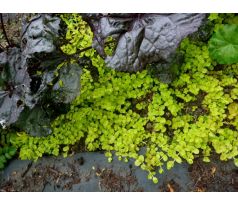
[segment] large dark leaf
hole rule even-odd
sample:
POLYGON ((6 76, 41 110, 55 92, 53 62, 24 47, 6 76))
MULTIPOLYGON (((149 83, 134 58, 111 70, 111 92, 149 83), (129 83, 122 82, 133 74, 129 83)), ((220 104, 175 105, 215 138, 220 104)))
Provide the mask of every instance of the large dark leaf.
POLYGON ((50 118, 48 114, 42 107, 38 106, 37 106, 32 109, 26 108, 21 114, 15 126, 16 126, 22 130, 26 131, 29 134, 33 136, 44 136, 49 135, 52 131, 51 132, 50 122, 50 118))
POLYGON ((69 103, 79 95, 80 91, 80 79, 82 71, 78 64, 65 64, 60 70, 60 75, 58 81, 54 84, 52 92, 54 102, 59 103, 69 103))
POLYGON ((44 94, 44 92, 48 92, 48 84, 55 78, 52 75, 53 71, 63 59, 60 55, 59 49, 56 45, 59 39, 60 23, 60 19, 57 17, 53 17, 44 13, 33 18, 29 23, 24 26, 23 30, 21 48, 22 46, 22 67, 26 68, 29 74, 32 81, 30 89, 31 89, 31 95, 28 95, 27 97, 29 103, 27 104, 29 108, 33 108, 39 101, 44 94), (36 76, 37 71, 42 71, 42 76, 36 76))
POLYGON ((27 104, 27 96, 30 91, 29 86, 30 88, 30 78, 27 72, 26 68, 21 68, 21 54, 20 49, 16 48, 12 48, 7 51, 0 54, 0 66, 2 69, 0 79, 1 83, 0 90, 1 95, 0 96, 0 122, 3 127, 7 126, 15 122, 24 108, 25 104, 27 104))
MULTIPOLYGON (((54 70, 56 70, 59 63, 61 63, 64 58, 60 53, 58 44, 60 27, 60 18, 45 14, 41 14, 30 20, 30 22, 23 26, 22 39, 21 48, 11 48, 0 54, 0 123, 3 127, 8 126, 16 122, 21 114, 21 116, 17 124, 24 130, 33 135, 44 135, 50 132, 48 127, 44 128, 44 125, 50 124, 49 123, 50 118, 36 105, 43 104, 42 100, 44 96, 50 92, 53 87, 48 85, 59 80, 54 74, 54 70), (38 76, 36 71, 41 71, 42 75, 38 76)), ((68 102, 73 98, 71 94, 69 100, 63 100, 68 102)), ((71 84, 66 81, 66 85, 71 84)))
POLYGON ((171 55, 173 55, 181 40, 190 34, 196 31, 201 24, 206 14, 137 14, 111 15, 101 15, 97 14, 95 15, 89 14, 91 15, 84 15, 84 19, 89 23, 94 33, 94 41, 93 46, 103 58, 105 57, 107 65, 117 70, 124 71, 132 71, 130 72, 141 70, 149 63, 164 61, 170 62, 171 58, 171 55), (119 39, 115 50, 113 56, 106 56, 104 51, 105 41, 106 38, 112 35, 119 39))
POLYGON ((23 30, 22 41, 23 54, 28 58, 32 57, 37 53, 51 53, 55 51, 56 50, 55 43, 56 39, 58 38, 60 27, 60 19, 57 17, 52 17, 51 15, 43 14, 35 17, 27 24, 23 30))

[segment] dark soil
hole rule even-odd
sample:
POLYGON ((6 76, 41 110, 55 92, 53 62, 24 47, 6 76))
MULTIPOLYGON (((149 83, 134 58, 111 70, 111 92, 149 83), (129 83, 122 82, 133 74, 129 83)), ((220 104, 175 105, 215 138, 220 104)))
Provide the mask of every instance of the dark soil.
MULTIPOLYGON (((194 164, 188 167, 188 173, 191 179, 191 183, 186 185, 191 185, 188 191, 197 192, 238 192, 238 168, 231 168, 231 164, 227 162, 221 162, 217 156, 213 156, 212 162, 208 163, 203 162, 201 158, 195 159, 194 164)), ((172 179, 173 180, 166 180, 161 187, 159 185, 159 191, 166 192, 178 192, 182 191, 181 186, 176 182, 172 179)))
MULTIPOLYGON (((124 176, 117 174, 110 169, 106 169, 102 170, 99 169, 96 171, 97 177, 98 175, 100 179, 99 180, 100 189, 103 191, 112 192, 121 192, 130 191, 130 187, 138 183, 136 177, 131 173, 127 173, 126 176, 124 176)), ((143 191, 143 188, 139 189, 136 189, 131 191, 143 191)))
POLYGON ((178 183, 176 183, 173 179, 165 183, 163 183, 163 184, 160 188, 159 186, 159 190, 162 192, 177 192, 181 191, 181 189, 178 183))
POLYGON ((61 191, 92 191, 115 192, 137 192, 141 191, 178 192, 190 191, 197 192, 218 192, 223 191, 230 192, 234 192, 238 191, 238 168, 234 166, 233 162, 221 162, 217 157, 213 157, 211 163, 203 163, 201 158, 196 159, 193 165, 181 164, 176 164, 174 168, 161 175, 157 174, 160 183, 156 184, 147 179, 147 173, 139 168, 134 166, 133 162, 125 163, 114 159, 112 163, 108 163, 103 154, 97 153, 82 153, 69 158, 53 157, 44 157, 37 162, 14 160, 4 171, 0 176, 0 191, 9 192, 14 191, 27 192, 32 191, 36 192, 61 191))
POLYGON ((203 101, 206 95, 206 94, 207 93, 200 91, 198 95, 197 94, 197 99, 194 101, 186 103, 184 108, 184 112, 185 114, 189 114, 194 116, 194 120, 196 121, 196 119, 200 116, 208 114, 209 112, 202 104, 203 101), (197 107, 193 112, 193 106, 197 106, 197 107))
POLYGON ((141 117, 145 117, 148 116, 148 106, 149 104, 152 100, 154 94, 155 93, 152 92, 148 93, 144 96, 138 99, 132 99, 131 104, 132 102, 132 107, 131 107, 133 111, 134 112, 138 113, 141 117), (144 109, 140 110, 139 111, 136 107, 136 104, 141 103, 143 102, 146 103, 146 107, 144 109))
POLYGON ((81 164, 81 159, 78 161, 74 161, 74 163, 67 163, 67 172, 61 168, 54 165, 51 166, 49 165, 39 163, 39 164, 33 166, 32 162, 28 164, 24 172, 23 173, 19 172, 12 172, 10 179, 3 183, 0 187, 1 191, 25 191, 29 192, 30 191, 34 191, 39 192, 44 191, 47 185, 53 185, 55 188, 60 189, 67 191, 71 190, 73 185, 80 183, 81 179, 77 166, 81 164))
POLYGON ((223 163, 219 161, 218 157, 213 157, 216 158, 216 164, 214 158, 211 163, 204 163, 200 158, 195 161, 193 165, 190 166, 188 170, 192 179, 193 183, 193 191, 204 191, 209 192, 213 191, 217 192, 238 191, 238 169, 234 167, 232 170, 228 164, 229 163, 223 162, 223 163))
POLYGON ((91 159, 92 154, 86 154, 86 161, 84 157, 80 156, 69 158, 55 158, 51 157, 40 160, 36 163, 28 161, 23 161, 17 160, 13 161, 13 167, 11 167, 11 163, 2 181, 0 176, 0 191, 7 192, 28 192, 35 191, 33 192, 54 191, 97 191, 122 192, 129 191, 144 191, 138 184, 137 179, 130 169, 125 166, 124 168, 119 168, 121 171, 116 168, 112 169, 111 165, 105 161, 102 163, 101 157, 106 158, 101 154, 97 154, 98 162, 94 164, 94 160, 88 161, 88 155, 91 159), (108 167, 102 166, 107 163, 108 167))

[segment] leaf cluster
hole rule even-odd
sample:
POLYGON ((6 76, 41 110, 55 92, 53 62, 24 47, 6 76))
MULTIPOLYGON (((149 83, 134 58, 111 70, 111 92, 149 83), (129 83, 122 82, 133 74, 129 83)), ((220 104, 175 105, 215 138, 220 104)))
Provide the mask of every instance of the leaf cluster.
POLYGON ((11 126, 18 130, 23 130, 32 135, 37 136, 44 136, 51 133, 50 122, 58 114, 68 106, 64 105, 70 103, 80 92, 80 76, 82 71, 80 65, 73 62, 68 62, 68 59, 61 49, 61 37, 62 39, 61 19, 52 15, 44 14, 33 17, 29 22, 24 25, 21 38, 20 47, 9 48, 5 51, 0 53, 0 115, 0 125, 4 128, 11 126), (62 107, 57 109, 60 105, 62 107))

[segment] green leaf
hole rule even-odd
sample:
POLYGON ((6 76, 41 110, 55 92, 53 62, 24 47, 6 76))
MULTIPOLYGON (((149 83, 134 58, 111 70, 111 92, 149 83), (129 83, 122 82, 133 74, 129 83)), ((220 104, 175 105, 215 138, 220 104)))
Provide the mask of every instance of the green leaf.
POLYGON ((135 166, 140 166, 144 161, 144 156, 142 155, 140 155, 135 162, 135 166))
POLYGON ((142 170, 146 170, 146 168, 147 168, 145 164, 142 164, 141 167, 142 170))
POLYGON ((3 164, 0 160, 0 170, 4 168, 4 162, 3 164))
POLYGON ((0 156, 0 162, 2 163, 6 163, 7 161, 5 157, 6 156, 1 155, 3 156, 0 156))
POLYGON ((217 31, 212 37, 209 42, 209 50, 211 57, 219 63, 222 64, 228 64, 237 63, 238 61, 238 37, 237 39, 238 33, 238 25, 225 25, 217 31))
POLYGON ((6 160, 7 158, 8 160, 12 158, 11 155, 10 155, 7 153, 5 153, 6 160))
POLYGON ((229 116, 228 117, 229 119, 233 119, 234 117, 238 116, 238 103, 232 102, 234 103, 229 104, 228 108, 229 112, 229 116))
POLYGON ((56 148, 55 147, 52 153, 53 155, 58 156, 59 154, 59 150, 56 148))
POLYGON ((204 157, 203 160, 205 162, 210 162, 210 159, 208 157, 204 157))
POLYGON ((163 168, 160 168, 159 171, 160 175, 161 174, 164 172, 163 168))
POLYGON ((157 184, 158 182, 158 178, 157 177, 153 177, 152 180, 154 184, 157 184))
POLYGON ((219 17, 218 13, 211 13, 208 18, 211 22, 212 21, 218 19, 219 17))
POLYGON ((149 180, 153 179, 153 174, 151 173, 149 173, 147 177, 149 180))
POLYGON ((59 80, 59 86, 62 87, 63 87, 63 81, 61 80, 59 80))
POLYGON ((16 148, 12 147, 9 147, 9 152, 8 150, 9 155, 14 156, 16 152, 16 148))
POLYGON ((174 161, 168 161, 167 164, 167 169, 170 170, 174 165, 174 161))
POLYGON ((63 149, 64 152, 67 152, 69 149, 68 145, 67 147, 66 145, 63 149))
POLYGON ((178 163, 182 163, 182 159, 180 157, 176 156, 175 158, 174 156, 175 161, 178 163))
POLYGON ((234 161, 235 166, 237 166, 238 168, 238 158, 235 158, 234 161))

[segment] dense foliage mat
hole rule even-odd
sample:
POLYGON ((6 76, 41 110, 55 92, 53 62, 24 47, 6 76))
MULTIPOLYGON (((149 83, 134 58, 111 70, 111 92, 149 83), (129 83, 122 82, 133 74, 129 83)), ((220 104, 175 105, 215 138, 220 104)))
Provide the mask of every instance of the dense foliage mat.
MULTIPOLYGON (((162 173, 166 168, 171 169, 175 163, 187 162, 191 165, 197 156, 203 156, 204 162, 209 162, 210 155, 214 153, 219 154, 222 161, 232 159, 238 166, 238 86, 237 82, 238 70, 238 64, 226 65, 220 65, 211 59, 207 43, 186 39, 182 41, 179 50, 184 56, 184 62, 180 68, 178 77, 170 84, 163 83, 147 70, 131 74, 113 70, 107 67, 104 60, 98 55, 94 49, 82 49, 91 45, 93 36, 89 28, 79 15, 75 14, 69 18, 62 16, 68 26, 67 38, 70 42, 62 47, 63 51, 71 55, 90 58, 91 64, 82 65, 81 86, 81 94, 71 103, 69 112, 58 117, 51 123, 52 133, 46 137, 41 138, 31 136, 25 132, 15 132, 1 133, 4 137, 10 141, 11 145, 17 148, 21 159, 32 159, 36 160, 44 155, 67 155, 73 153, 77 146, 90 151, 104 150, 109 162, 111 162, 113 153, 117 155, 119 160, 127 161, 131 158, 135 159, 135 164, 148 172, 148 178, 157 183, 156 172, 162 173), (90 70, 88 65, 92 65, 90 70), (78 55, 77 50, 81 51, 78 55)), ((109 52, 114 49, 108 45, 104 48, 109 52)), ((64 78, 58 87, 64 86, 64 78)), ((215 22, 221 19, 215 18, 215 22)), ((72 62, 78 63, 73 59, 72 62)))

